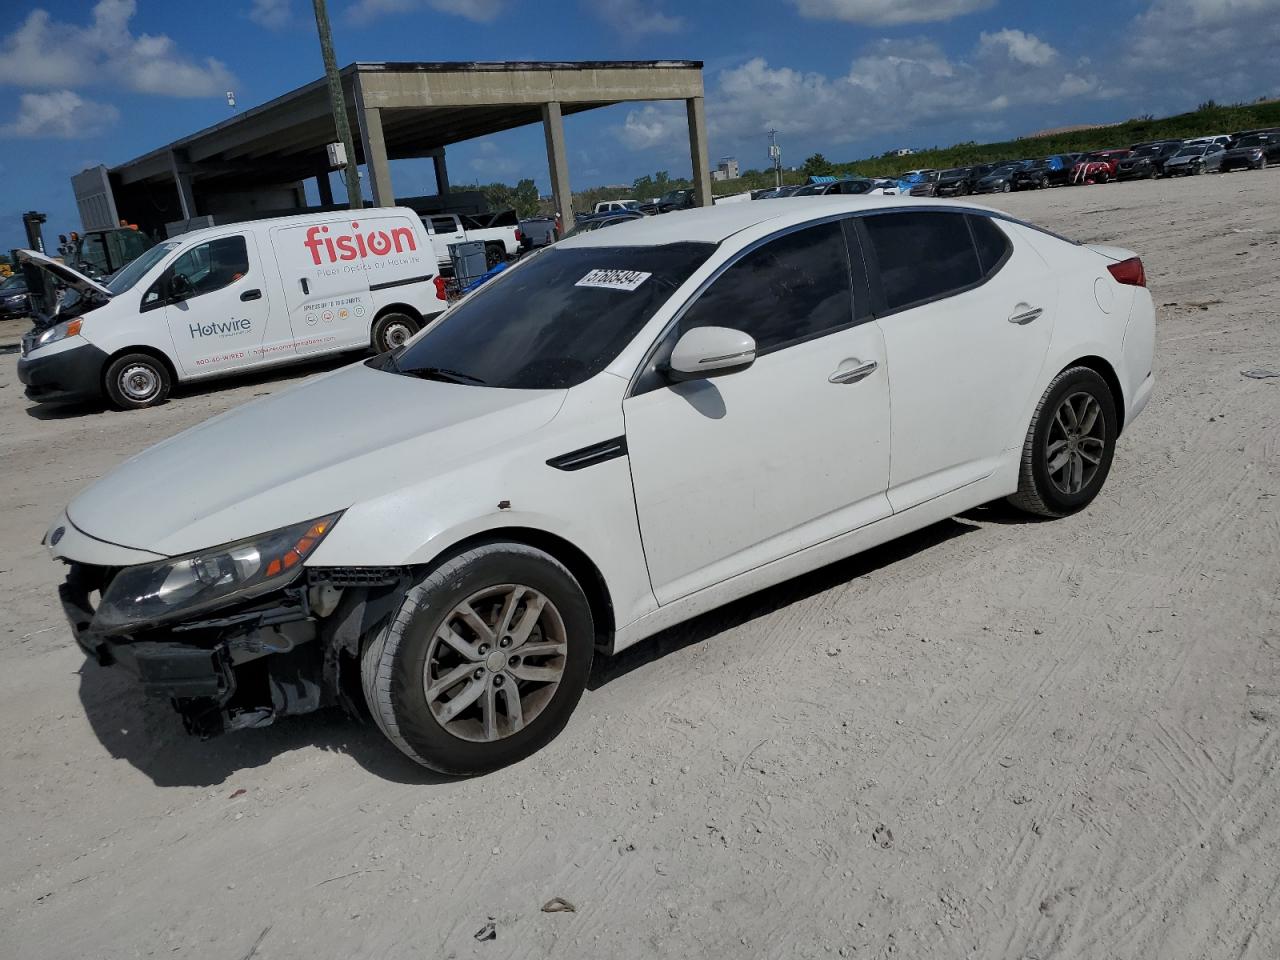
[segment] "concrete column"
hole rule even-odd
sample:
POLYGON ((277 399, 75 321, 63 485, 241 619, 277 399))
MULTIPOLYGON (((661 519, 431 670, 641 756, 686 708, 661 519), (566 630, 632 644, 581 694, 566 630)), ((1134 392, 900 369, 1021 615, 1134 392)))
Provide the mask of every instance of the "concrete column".
POLYGON ((319 171, 316 176, 319 201, 321 205, 330 206, 334 204, 332 189, 329 170, 326 166, 319 171))
POLYGON ((567 234, 574 227, 574 214, 572 208, 572 197, 568 172, 561 106, 557 100, 542 105, 542 116, 546 140, 550 177, 555 207, 560 216, 562 231, 567 234))
POLYGON ((170 150, 171 167, 173 174, 182 213, 182 219, 189 220, 196 216, 196 207, 189 168, 185 155, 180 155, 179 151, 170 150))
POLYGON ((372 194, 373 206, 393 206, 395 201, 383 132, 380 108, 368 107, 360 111, 360 129, 367 174, 372 194))
POLYGON ((438 195, 442 197, 450 192, 450 188, 444 147, 432 154, 438 195))
POLYGON ((703 206, 711 206, 713 201, 708 156, 708 147, 703 96, 686 100, 689 131, 693 181, 698 203, 703 206))

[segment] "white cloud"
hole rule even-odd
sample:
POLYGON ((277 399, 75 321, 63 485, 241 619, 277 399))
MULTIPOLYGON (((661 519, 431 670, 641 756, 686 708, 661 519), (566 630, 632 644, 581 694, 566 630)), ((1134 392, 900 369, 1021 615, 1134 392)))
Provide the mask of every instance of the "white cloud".
POLYGON ((650 104, 629 111, 623 125, 617 132, 623 144, 629 149, 639 151, 664 146, 672 146, 687 151, 688 126, 687 113, 683 104, 667 102, 650 104))
POLYGON ((248 18, 255 23, 269 29, 280 29, 291 23, 292 17, 291 0, 252 0, 251 7, 248 13, 248 18))
POLYGON ((680 16, 672 16, 654 8, 655 3, 650 0, 583 0, 582 7, 623 35, 665 34, 676 33, 684 28, 685 22, 680 16))
POLYGON ((1058 56, 1057 51, 1051 46, 1037 37, 1016 29, 1004 29, 994 33, 983 32, 980 36, 979 45, 980 52, 1001 52, 1006 54, 1013 60, 1031 66, 1041 67, 1049 64, 1058 56))
POLYGON ((944 21, 992 7, 997 0, 790 0, 801 15, 811 19, 834 20, 870 25, 892 25, 944 21))
POLYGON ((171 38, 162 34, 133 34, 128 26, 136 11, 136 0, 100 0, 92 9, 90 24, 83 26, 53 21, 47 10, 34 9, 16 30, 0 42, 0 83, 32 88, 55 87, 89 87, 104 89, 115 83, 135 92, 184 97, 209 96, 232 87, 235 79, 223 63, 211 57, 200 59, 182 53, 171 38))
POLYGON ((49 138, 64 139, 77 139, 99 135, 118 120, 119 114, 114 106, 84 99, 72 90, 59 90, 45 93, 27 93, 20 96, 18 114, 11 122, 0 126, 0 136, 27 139, 49 138))
POLYGON ((508 0, 358 0, 347 9, 347 16, 358 21, 367 21, 383 15, 407 12, 418 9, 427 9, 440 13, 456 15, 477 23, 486 23, 494 21, 506 6, 508 0))

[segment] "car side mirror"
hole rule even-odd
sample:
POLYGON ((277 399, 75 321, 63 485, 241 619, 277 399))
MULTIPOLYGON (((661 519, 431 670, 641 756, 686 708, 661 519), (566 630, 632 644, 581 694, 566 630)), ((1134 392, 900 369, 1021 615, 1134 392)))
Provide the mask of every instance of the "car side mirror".
POLYGON ((189 298, 192 293, 192 289, 189 279, 184 275, 180 274, 176 274, 170 278, 169 289, 170 299, 174 301, 181 301, 189 298))
POLYGON ((667 370, 670 380, 685 381, 721 376, 742 370, 753 364, 756 357, 756 344, 751 336, 739 330, 716 326, 692 328, 681 336, 672 351, 667 370))

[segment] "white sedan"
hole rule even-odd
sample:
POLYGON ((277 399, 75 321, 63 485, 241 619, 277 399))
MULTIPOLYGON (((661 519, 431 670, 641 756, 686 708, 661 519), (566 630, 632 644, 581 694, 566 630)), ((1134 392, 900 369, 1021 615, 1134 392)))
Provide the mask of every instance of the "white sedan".
POLYGON ((371 716, 396 747, 424 766, 461 775, 493 769, 532 754, 558 734, 583 693, 594 655, 614 653, 662 629, 746 594, 1001 497, 1039 516, 1061 517, 1088 506, 1106 481, 1118 438, 1152 394, 1154 312, 1141 261, 1129 251, 1074 243, 980 206, 903 198, 822 198, 737 204, 649 218, 565 240, 488 283, 399 348, 217 417, 130 460, 76 497, 45 535, 53 554, 70 566, 61 596, 80 646, 101 662, 132 671, 147 694, 172 701, 192 733, 210 735, 337 703, 371 716))

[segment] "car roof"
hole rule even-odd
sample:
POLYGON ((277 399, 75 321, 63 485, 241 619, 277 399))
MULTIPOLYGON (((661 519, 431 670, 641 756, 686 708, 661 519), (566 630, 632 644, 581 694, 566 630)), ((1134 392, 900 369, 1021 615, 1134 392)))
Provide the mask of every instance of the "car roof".
POLYGON ((749 202, 697 208, 649 217, 611 227, 606 231, 595 231, 563 240, 557 246, 563 248, 637 246, 649 246, 679 242, 719 243, 740 232, 768 222, 780 229, 826 215, 852 213, 883 209, 945 206, 987 213, 989 209, 975 204, 924 198, 852 195, 764 199, 749 202))

